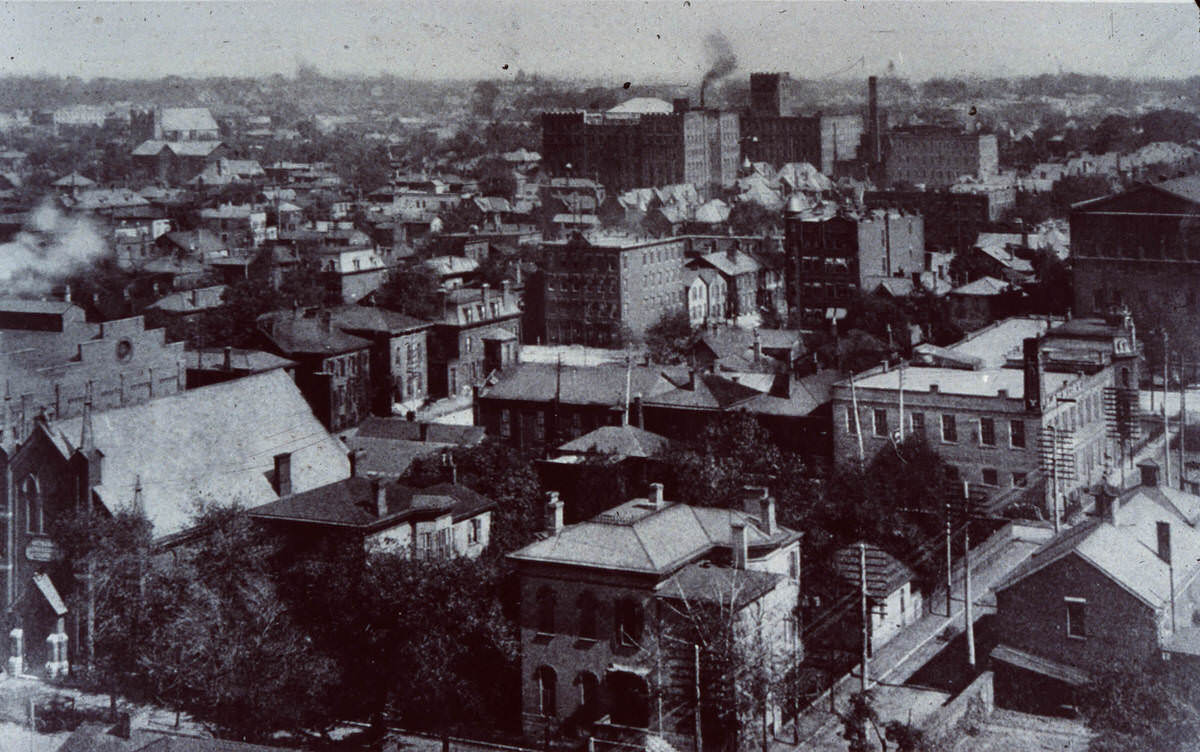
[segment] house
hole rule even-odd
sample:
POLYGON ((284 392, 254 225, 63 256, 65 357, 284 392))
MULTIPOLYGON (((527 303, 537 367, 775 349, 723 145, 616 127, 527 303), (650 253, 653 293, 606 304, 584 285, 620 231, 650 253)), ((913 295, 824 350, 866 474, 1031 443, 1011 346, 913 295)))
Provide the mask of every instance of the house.
POLYGON ((902 630, 923 616, 921 593, 914 584, 915 575, 908 567, 874 544, 856 543, 837 550, 833 558, 833 569, 848 591, 861 592, 863 588, 863 572, 865 572, 865 588, 870 616, 867 632, 867 642, 869 655, 892 639, 902 630))
POLYGON ((742 316, 757 314, 759 310, 758 303, 758 285, 761 266, 752 256, 739 250, 737 245, 731 245, 726 251, 707 254, 688 264, 693 268, 700 266, 706 266, 718 272, 725 281, 728 295, 726 309, 727 316, 732 319, 742 316))
POLYGON ((657 371, 648 367, 609 365, 590 367, 557 366, 549 364, 521 363, 505 369, 490 383, 481 388, 476 398, 476 424, 484 427, 490 436, 517 448, 538 451, 584 435, 601 426, 629 423, 628 415, 631 409, 635 412, 638 401, 672 390, 674 386, 657 371))
POLYGON ((200 214, 200 223, 202 227, 220 238, 220 242, 232 248, 257 248, 274 235, 273 228, 267 228, 266 212, 251 205, 239 205, 223 204, 215 208, 201 209, 200 214))
POLYGON ((439 454, 458 448, 468 448, 478 446, 486 436, 483 427, 408 420, 397 417, 372 416, 366 419, 353 431, 341 435, 342 442, 354 453, 358 473, 366 476, 399 478, 405 474, 415 460, 439 454))
POLYGON ((957 319, 975 323, 977 325, 993 321, 1002 315, 1005 295, 1010 289, 1010 283, 991 277, 985 276, 953 289, 947 294, 951 305, 951 313, 957 319))
MULTIPOLYGON (((598 743, 644 745, 647 730, 660 734, 676 749, 690 749, 695 742, 693 635, 714 605, 731 629, 752 628, 763 640, 764 660, 794 663, 803 659, 797 619, 801 533, 777 524, 774 499, 764 489, 746 488, 742 510, 694 506, 665 499, 661 484, 653 483, 645 497, 631 499, 587 521, 565 526, 562 502, 550 492, 544 537, 508 556, 517 571, 520 591, 521 689, 522 728, 529 737, 543 738, 559 731, 588 730, 598 743), (676 653, 677 644, 687 645, 687 656, 676 653)), ((773 702, 761 722, 769 734, 782 719, 773 702)), ((717 739, 712 717, 703 717, 705 742, 717 739)))
POLYGON ((516 364, 519 348, 521 310, 509 282, 505 280, 500 294, 495 294, 486 283, 477 288, 458 288, 439 292, 442 314, 434 320, 429 339, 429 396, 435 399, 469 395, 472 387, 481 384, 492 373, 516 364))
POLYGON ((417 558, 479 557, 488 545, 494 502, 455 482, 442 483, 423 488, 413 488, 394 481, 355 475, 346 479, 281 498, 250 510, 250 517, 282 533, 295 545, 303 547, 324 544, 341 545, 352 542, 374 552, 400 553, 417 558))
POLYGON ((693 346, 691 354, 692 361, 698 368, 716 371, 751 372, 773 371, 778 370, 786 373, 795 371, 806 352, 802 334, 799 330, 757 329, 750 331, 734 327, 726 327, 704 332, 693 346))
POLYGON ((271 350, 283 357, 297 362, 296 382, 314 412, 328 430, 337 432, 353 426, 370 414, 373 391, 369 340, 351 335, 334 326, 331 311, 319 309, 296 310, 289 312, 274 312, 258 317, 258 326, 271 350))
POLYGON ((1077 525, 1043 545, 996 587, 998 646, 991 652, 997 703, 1008 707, 1055 712, 1063 705, 1075 705, 1075 691, 1096 677, 1119 666, 1135 670, 1162 659, 1193 660, 1200 654, 1200 538, 1200 497, 1163 484, 1157 465, 1150 461, 1140 464, 1141 484, 1117 495, 1106 486, 1096 488, 1096 516, 1077 525))
POLYGON ((140 143, 131 153, 135 172, 145 179, 154 180, 171 185, 179 185, 201 173, 208 165, 228 156, 230 151, 222 142, 213 140, 197 141, 179 141, 175 142, 156 139, 150 139, 140 143))
POLYGON ((356 303, 377 290, 386 280, 391 267, 373 245, 342 246, 334 245, 324 245, 316 252, 316 259, 322 274, 330 298, 348 304, 356 303))
POLYGON ((81 416, 61 419, 38 418, 30 435, 15 445, 8 439, 0 451, 0 477, 12 478, 11 485, 1 487, 9 514, 0 523, 8 545, 3 573, 6 634, 17 630, 8 665, 58 675, 77 657, 86 620, 63 604, 71 602, 77 578, 57 563, 57 547, 51 535, 58 521, 73 513, 110 514, 133 505, 145 511, 158 546, 168 547, 188 540, 198 503, 259 505, 280 496, 317 487, 347 477, 350 465, 344 448, 322 428, 291 379, 281 369, 129 405, 95 412, 86 402, 81 416), (230 416, 236 416, 237 430, 230 430, 230 416))
POLYGON ((375 307, 348 305, 331 309, 334 326, 349 334, 372 341, 371 353, 374 395, 374 412, 383 415, 391 414, 395 403, 418 408, 428 396, 428 334, 433 324, 397 312, 375 307))
POLYGON ((142 141, 154 139, 175 142, 200 141, 210 141, 219 138, 219 126, 207 108, 183 108, 155 106, 144 110, 130 109, 131 135, 134 141, 142 141))

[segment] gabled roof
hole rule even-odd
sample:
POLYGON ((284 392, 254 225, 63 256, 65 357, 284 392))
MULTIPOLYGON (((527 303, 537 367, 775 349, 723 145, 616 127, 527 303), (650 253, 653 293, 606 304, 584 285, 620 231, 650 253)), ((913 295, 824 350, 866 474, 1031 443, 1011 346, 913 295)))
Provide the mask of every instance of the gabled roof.
POLYGON ((737 611, 762 597, 775 588, 778 583, 784 579, 783 575, 776 573, 719 566, 715 566, 707 562, 698 562, 685 567, 657 586, 657 597, 683 602, 719 604, 737 611))
MULTIPOLYGON (((276 454, 291 453, 292 489, 303 491, 347 477, 350 468, 344 447, 324 429, 287 373, 279 369, 151 400, 143 404, 94 413, 91 418, 94 446, 103 454, 102 483, 94 489, 104 506, 114 511, 134 503, 135 487, 141 485, 141 501, 157 539, 189 529, 198 500, 255 506, 277 498, 270 483, 276 454), (236 430, 231 430, 230 416, 236 416, 236 430)), ((51 422, 46 429, 49 436, 68 453, 78 447, 83 417, 51 422)))
POLYGON ((213 131, 218 130, 218 125, 207 108, 162 108, 161 113, 161 123, 163 131, 213 131))
POLYGON ((696 374, 694 381, 685 384, 673 390, 646 400, 655 404, 688 408, 723 410, 746 402, 760 395, 759 391, 716 374, 696 374))
POLYGON ((54 181, 53 185, 57 187, 91 187, 96 185, 95 182, 76 172, 73 172, 54 181))
POLYGON ((714 252, 700 257, 704 262, 712 266, 727 276, 734 276, 758 272, 762 266, 751 256, 738 250, 734 254, 733 258, 725 251, 714 252))
POLYGON ((203 254, 223 252, 228 250, 228 244, 221 241, 217 235, 206 229, 203 228, 191 231, 174 231, 166 233, 157 240, 161 244, 171 246, 188 253, 203 254))
MULTIPOLYGON (((869 596, 877 600, 884 599, 906 583, 912 581, 915 575, 909 568, 894 557, 874 544, 862 544, 865 550, 866 570, 866 589, 869 596)), ((838 550, 834 555, 834 568, 839 577, 845 582, 858 587, 860 583, 862 555, 860 553, 860 544, 852 544, 838 550)))
POLYGON ((1009 283, 990 277, 985 276, 972 282, 953 289, 951 295, 960 295, 989 297, 998 295, 1009 289, 1009 283))
POLYGON ((226 284, 181 291, 168 294, 148 307, 172 313, 193 313, 218 308, 225 304, 223 295, 228 288, 226 284))
POLYGON ((431 323, 398 312, 371 306, 345 305, 331 309, 334 325, 346 331, 361 331, 377 333, 397 334, 432 326, 431 323))
POLYGON ((515 560, 644 573, 667 574, 710 553, 718 547, 730 548, 732 540, 731 526, 734 521, 744 524, 750 548, 781 545, 800 536, 794 531, 780 526, 772 536, 763 532, 758 518, 738 510, 698 507, 667 501, 659 508, 647 499, 634 498, 587 521, 564 527, 560 533, 545 538, 509 555, 515 560))
POLYGON ((310 310, 301 312, 277 312, 265 314, 258 319, 259 329, 287 356, 304 355, 327 355, 349 352, 368 348, 371 341, 346 333, 332 324, 332 313, 325 311, 310 310), (323 314, 331 316, 327 327, 323 314))
POLYGON ((251 517, 358 529, 364 531, 386 528, 401 522, 416 519, 432 519, 448 513, 456 520, 466 519, 493 508, 495 503, 461 484, 443 483, 425 488, 415 488, 396 482, 383 482, 386 512, 380 516, 377 506, 374 482, 366 477, 352 477, 281 498, 250 510, 251 517))
POLYGON ((594 453, 609 454, 624 457, 650 458, 656 455, 670 443, 667 438, 632 425, 602 426, 590 432, 565 443, 558 447, 558 451, 569 453, 594 453))
MULTIPOLYGON (((511 367, 506 367, 499 375, 495 384, 485 389, 482 396, 486 398, 543 402, 554 401, 557 392, 563 404, 623 405, 626 397, 626 366, 616 364, 608 364, 586 367, 562 366, 561 372, 555 364, 524 363, 511 367)), ((646 400, 672 391, 673 385, 654 369, 635 365, 630 371, 629 392, 630 398, 641 394, 646 400)))

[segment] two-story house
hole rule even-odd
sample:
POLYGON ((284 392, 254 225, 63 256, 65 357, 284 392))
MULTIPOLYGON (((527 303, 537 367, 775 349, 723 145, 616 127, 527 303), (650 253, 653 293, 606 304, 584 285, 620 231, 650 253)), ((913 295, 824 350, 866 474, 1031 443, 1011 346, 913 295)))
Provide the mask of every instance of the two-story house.
POLYGON ((462 288, 441 291, 442 308, 440 317, 435 319, 430 335, 429 356, 429 397, 440 398, 470 395, 472 386, 480 384, 492 373, 516 362, 520 333, 521 310, 507 279, 500 294, 494 293, 486 283, 478 288, 462 288))
POLYGON ((428 394, 428 334, 432 324, 397 312, 375 307, 348 305, 332 309, 333 324, 346 333, 372 341, 371 372, 373 376, 373 405, 376 412, 382 415, 391 415, 394 403, 416 408, 424 402, 428 394))
POLYGON ((1097 515, 1045 544, 995 588, 997 601, 996 625, 999 644, 992 652, 997 704, 1053 712, 1074 702, 1075 691, 1103 673, 1121 666, 1135 671, 1149 663, 1176 656, 1194 661, 1200 648, 1200 497, 1161 484, 1157 465, 1149 461, 1139 465, 1142 483, 1114 497, 1106 486, 1097 492, 1097 515))
MULTIPOLYGON (((712 711, 693 694, 695 664, 692 647, 704 619, 691 619, 694 614, 716 604, 737 635, 750 623, 770 659, 785 668, 802 660, 797 614, 800 579, 800 533, 776 524, 774 501, 764 489, 746 488, 744 511, 701 507, 665 500, 661 484, 653 483, 646 498, 633 498, 585 522, 564 526, 562 503, 553 492, 548 495, 546 536, 510 555, 520 579, 522 727, 530 735, 590 729, 598 741, 641 744, 650 729, 681 749, 694 745, 697 719, 708 732, 714 730, 712 711), (680 643, 689 655, 680 658, 680 643)), ((780 719, 775 702, 769 701, 760 726, 769 732, 780 719)), ((701 650, 700 672, 712 657, 701 650)))

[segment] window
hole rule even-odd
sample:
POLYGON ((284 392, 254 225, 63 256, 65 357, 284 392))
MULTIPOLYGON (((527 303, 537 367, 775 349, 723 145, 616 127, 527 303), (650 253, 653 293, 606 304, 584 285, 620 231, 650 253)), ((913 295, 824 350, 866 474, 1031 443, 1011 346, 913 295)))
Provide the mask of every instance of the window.
POLYGON ((1026 444, 1025 426, 1023 420, 1012 420, 1010 423, 1010 443, 1013 448, 1024 448, 1026 444))
POLYGON ((537 621, 536 626, 538 634, 555 634, 555 596, 553 590, 547 587, 542 587, 537 594, 537 621))
POLYGON ((548 666, 542 666, 537 669, 535 677, 538 690, 538 709, 541 715, 551 717, 557 716, 556 701, 556 672, 548 666))
POLYGON ((20 485, 20 499, 21 507, 25 515, 27 532, 34 534, 44 534, 44 510, 38 480, 32 475, 25 478, 20 485))
POLYGON ((1027 484, 1027 473, 1023 472, 1012 472, 1012 487, 1025 487, 1027 484))
POLYGON ((788 560, 789 576, 792 580, 799 581, 800 579, 800 553, 796 549, 790 552, 788 560))
POLYGON ((911 433, 915 435, 924 435, 925 431, 925 415, 922 413, 917 412, 910 415, 911 427, 911 433))
POLYGON ((1065 601, 1066 611, 1066 632, 1068 637, 1078 639, 1086 639, 1086 599, 1066 597, 1065 601))
POLYGON ((998 486, 998 471, 994 468, 982 468, 982 480, 983 484, 991 486, 998 486))
POLYGON ((853 407, 848 405, 845 409, 846 431, 852 435, 857 434, 857 422, 853 407))
POLYGON ((618 644, 628 646, 636 646, 642 635, 642 609, 636 601, 628 598, 624 598, 617 602, 615 618, 615 636, 618 644))
POLYGON ((995 420, 991 418, 981 418, 980 429, 980 439, 982 445, 989 446, 996 446, 995 420))
POLYGON ((600 689, 599 681, 595 675, 586 671, 580 673, 575 682, 579 688, 579 707, 581 719, 586 722, 592 722, 600 715, 598 711, 599 707, 600 689))
POLYGON ((545 412, 540 410, 536 412, 535 435, 536 440, 541 441, 545 439, 545 412))
POLYGON ((433 546, 433 534, 430 532, 425 532, 421 534, 420 540, 421 556, 425 558, 430 558, 433 546))
POLYGON ((958 438, 957 434, 956 419, 955 415, 944 414, 941 416, 942 430, 942 441, 949 443, 956 443, 958 438))
POLYGON ((880 437, 884 437, 888 436, 888 428, 887 411, 884 409, 873 409, 873 431, 875 436, 880 437))
POLYGON ((470 520, 470 524, 468 530, 468 544, 479 544, 481 537, 482 521, 478 518, 474 518, 470 520))
POLYGON ((579 619, 578 630, 579 637, 587 639, 596 639, 598 633, 597 626, 597 601, 594 595, 590 591, 582 593, 578 600, 578 615, 579 619))

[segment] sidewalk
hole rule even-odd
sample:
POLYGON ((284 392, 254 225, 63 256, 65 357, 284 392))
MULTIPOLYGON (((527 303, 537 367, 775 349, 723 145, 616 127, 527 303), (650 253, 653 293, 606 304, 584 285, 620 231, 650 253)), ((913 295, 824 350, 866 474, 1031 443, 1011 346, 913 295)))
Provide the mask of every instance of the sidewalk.
MULTIPOLYGON (((949 626, 957 633, 964 628, 961 567, 957 567, 951 615, 938 614, 935 610, 945 608, 945 587, 935 590, 927 601, 935 611, 926 615, 876 651, 868 663, 870 686, 875 689, 883 723, 893 720, 918 724, 931 714, 950 697, 946 693, 912 687, 899 686, 946 645, 937 637, 949 626)), ((1014 538, 982 563, 973 565, 972 582, 975 618, 995 608, 995 598, 991 589, 1032 554, 1041 543, 1014 538)), ((836 750, 844 752, 846 742, 841 737, 842 724, 829 710, 829 698, 826 692, 799 717, 799 748, 807 750, 836 750)), ((839 708, 845 708, 846 697, 860 690, 860 670, 858 666, 835 684, 835 695, 839 708)), ((793 748, 791 725, 778 733, 772 748, 777 752, 793 748)), ((986 656, 976 656, 979 661, 986 660, 986 656)))

